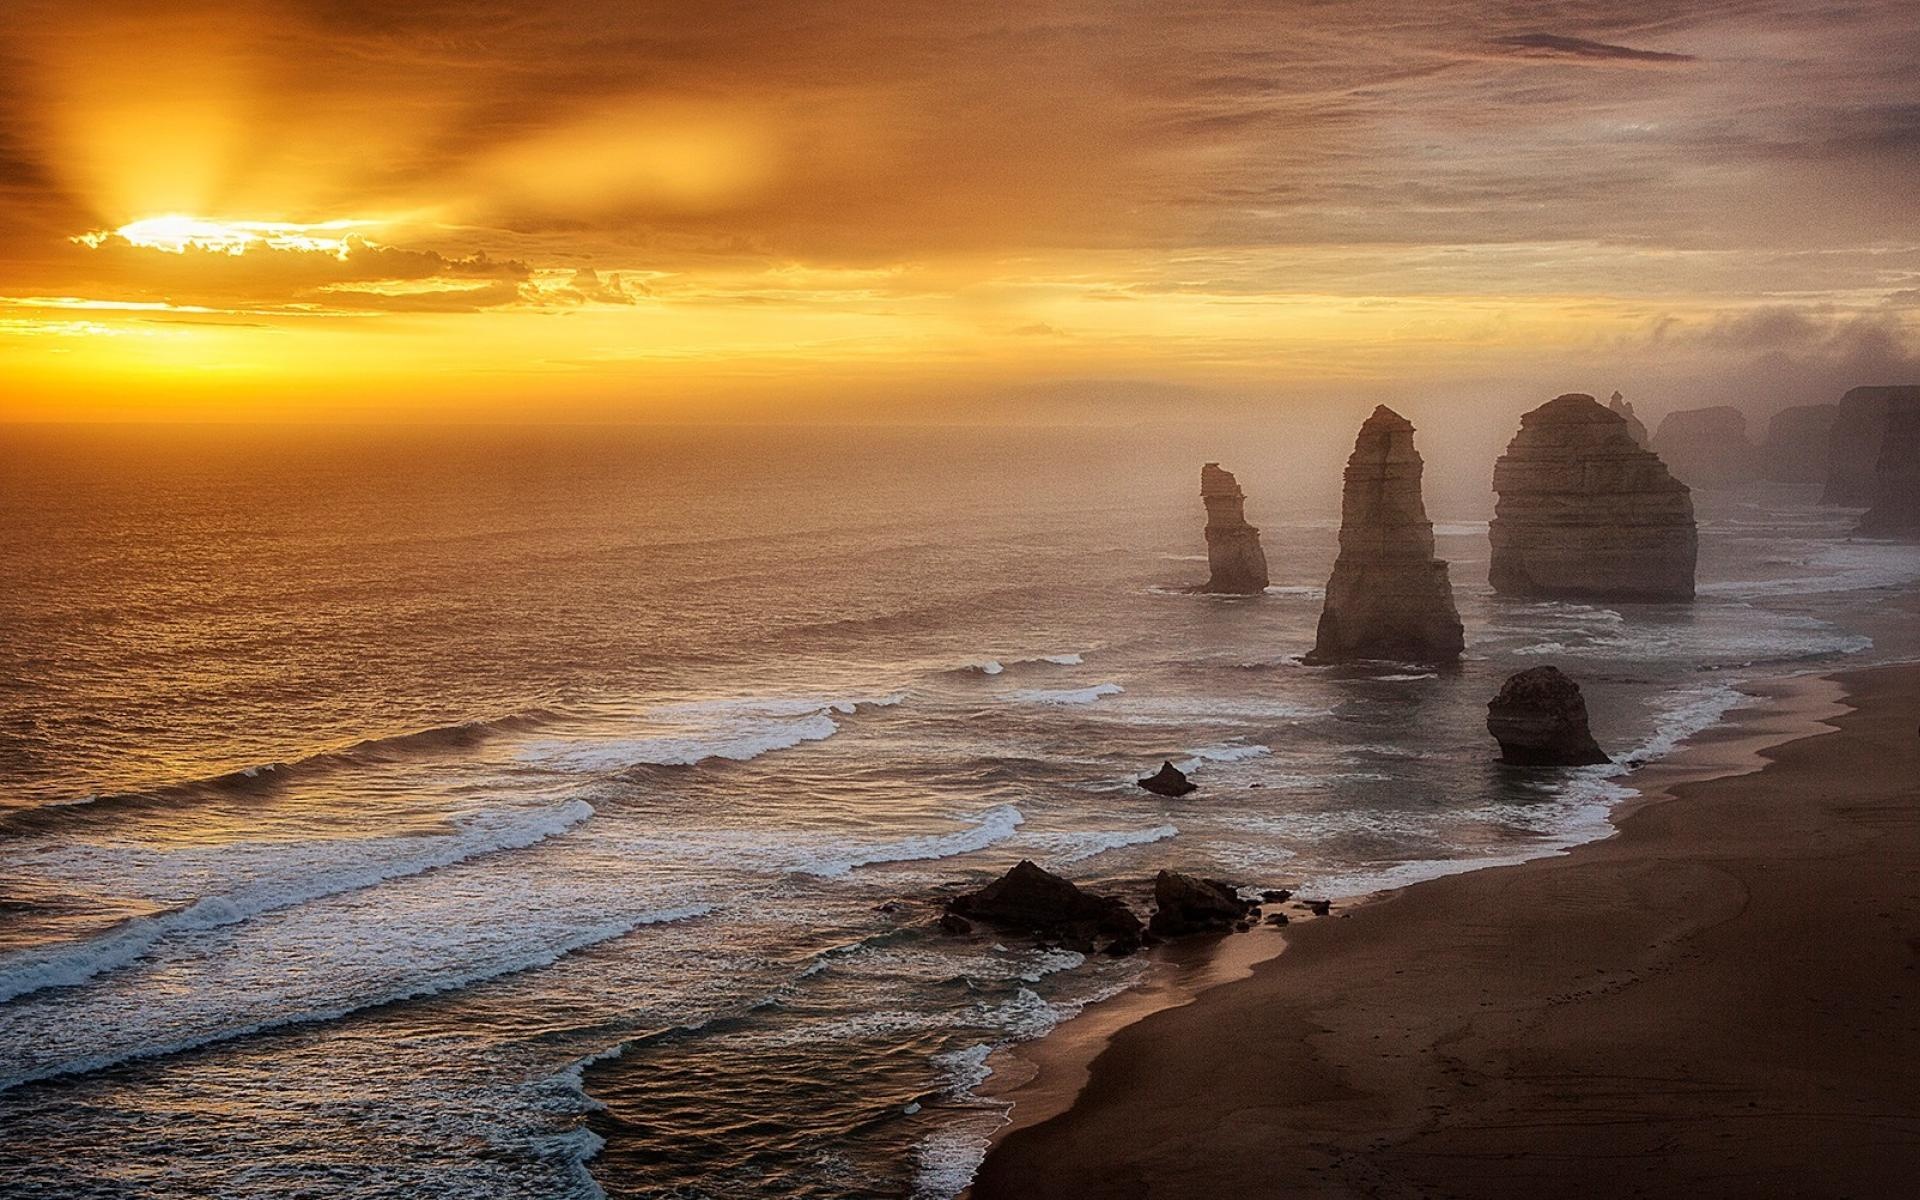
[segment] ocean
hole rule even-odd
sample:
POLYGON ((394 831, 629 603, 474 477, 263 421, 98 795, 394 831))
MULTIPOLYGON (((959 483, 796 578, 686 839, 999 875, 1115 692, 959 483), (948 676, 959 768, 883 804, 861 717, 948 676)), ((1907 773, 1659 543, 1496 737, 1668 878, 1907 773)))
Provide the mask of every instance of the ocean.
POLYGON ((977 1094, 994 1048, 1035 1037, 1140 978, 1144 964, 932 931, 936 897, 986 881, 1022 857, 1133 899, 1160 866, 1343 896, 1596 838, 1633 781, 1626 765, 1553 773, 1501 769, 1484 728, 1485 704, 1508 672, 1554 662, 1583 685, 1599 740, 1620 761, 1657 759, 1743 702, 1743 681, 1914 655, 1915 645, 1874 625, 1876 607, 1920 581, 1920 551, 1847 536, 1855 513, 1816 506, 1814 486, 1699 492, 1702 594, 1693 606, 1529 603, 1493 597, 1486 586, 1490 466, 1429 455, 1429 505, 1469 639, 1463 669, 1303 667, 1335 548, 1339 461, 1272 435, 1225 442, 1133 430, 475 430, 455 435, 17 430, 0 437, 0 1193, 23 1200, 123 1197, 950 1197, 963 1187, 1005 1105, 977 1094), (1197 470, 1209 458, 1238 472, 1275 576, 1266 596, 1222 599, 1186 591, 1205 576, 1197 470), (1166 801, 1133 786, 1165 758, 1192 772, 1200 792, 1166 801))

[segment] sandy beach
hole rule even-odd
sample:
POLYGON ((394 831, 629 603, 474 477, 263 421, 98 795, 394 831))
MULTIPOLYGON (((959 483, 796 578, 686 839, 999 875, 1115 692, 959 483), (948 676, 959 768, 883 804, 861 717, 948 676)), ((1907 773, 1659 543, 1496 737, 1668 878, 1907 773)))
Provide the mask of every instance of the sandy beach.
MULTIPOLYGON (((1777 685, 1738 719, 1634 779, 1643 797, 1617 815, 1618 836, 1545 859, 1429 881, 1287 932, 1285 953, 1251 964, 1245 977, 1211 987, 1170 984, 1119 1019, 1072 1023, 1034 1056, 1035 1078, 1016 1094, 1016 1120, 982 1164, 973 1197, 1588 1196, 1898 1196, 1920 1179, 1920 853, 1920 668, 1899 665, 1777 685)), ((1261 958, 1247 945, 1222 957, 1261 958)))

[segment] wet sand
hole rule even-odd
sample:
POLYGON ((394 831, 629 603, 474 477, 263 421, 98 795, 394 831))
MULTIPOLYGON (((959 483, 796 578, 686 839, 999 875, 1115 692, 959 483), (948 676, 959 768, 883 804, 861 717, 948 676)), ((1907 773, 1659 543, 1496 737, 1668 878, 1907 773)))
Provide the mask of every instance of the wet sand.
POLYGON ((1014 1091, 1016 1120, 981 1166, 973 1197, 1662 1196, 1906 1196, 1920 1175, 1920 667, 1901 666, 1782 684, 1727 726, 1634 778, 1644 798, 1618 816, 1619 835, 1559 856, 1422 883, 1286 933, 1284 955, 1224 943, 1233 967, 1192 968, 1126 1008, 1068 1023, 1029 1057, 1032 1078, 1014 1091))

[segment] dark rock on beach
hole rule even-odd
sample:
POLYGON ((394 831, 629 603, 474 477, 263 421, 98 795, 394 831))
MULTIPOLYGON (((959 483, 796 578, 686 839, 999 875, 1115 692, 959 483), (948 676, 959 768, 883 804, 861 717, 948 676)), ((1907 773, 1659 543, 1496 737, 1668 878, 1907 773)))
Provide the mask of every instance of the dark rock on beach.
POLYGON ((1156 794, 1168 797, 1181 797, 1196 791, 1197 787, 1187 776, 1169 761, 1165 761, 1154 775, 1137 780, 1137 786, 1156 794))
POLYGON ((1578 684, 1551 665, 1536 667, 1510 676, 1488 707, 1487 729, 1500 743, 1503 762, 1531 766, 1572 766, 1602 764, 1611 761, 1590 734, 1586 707, 1578 684))
POLYGON ((1156 876, 1154 890, 1156 908, 1148 927, 1152 934, 1163 937, 1176 937, 1205 932, 1222 932, 1236 927, 1255 906, 1240 899, 1235 888, 1221 881, 1201 878, 1163 869, 1156 876))
POLYGON ((1142 926, 1135 914, 1118 898, 1092 894, 1024 859, 1003 876, 975 892, 956 897, 947 903, 947 915, 1057 940, 1074 948, 1104 940, 1109 954, 1129 954, 1141 945, 1142 926))
POLYGON ((1210 578, 1201 590, 1207 593, 1232 594, 1259 594, 1269 585, 1267 562, 1259 538, 1259 530, 1248 523, 1244 516, 1244 495, 1233 474, 1220 468, 1217 463, 1206 463, 1201 471, 1201 494, 1207 515, 1205 534, 1208 550, 1210 578))

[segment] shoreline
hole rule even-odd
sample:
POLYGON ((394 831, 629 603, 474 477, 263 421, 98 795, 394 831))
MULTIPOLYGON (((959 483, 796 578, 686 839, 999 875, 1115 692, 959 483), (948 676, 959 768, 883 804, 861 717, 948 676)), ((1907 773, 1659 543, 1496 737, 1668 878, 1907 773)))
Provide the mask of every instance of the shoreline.
MULTIPOLYGON (((1167 946, 1143 984, 1086 1009, 1036 1041, 1004 1047, 988 1061, 995 1074, 976 1093, 1012 1105, 1006 1123, 992 1134, 982 1168, 962 1197, 977 1198, 1003 1193, 979 1186, 981 1175, 1009 1142, 1040 1126, 1070 1123, 1115 1041, 1158 1015, 1207 1001, 1223 986, 1242 984, 1265 969, 1285 971, 1275 963, 1317 919, 1306 919, 1280 929, 1263 925, 1201 944, 1167 946)), ((1845 681, 1856 674, 1898 671, 1920 675, 1920 664, 1902 663, 1847 671, 1779 676, 1741 684, 1747 700, 1730 709, 1721 720, 1691 736, 1666 757, 1645 764, 1618 779, 1635 793, 1611 806, 1604 834, 1572 845, 1548 848, 1519 862, 1504 858, 1368 893, 1337 899, 1332 921, 1388 901, 1416 904, 1430 885, 1503 871, 1566 862, 1596 847, 1618 842, 1626 822, 1683 798, 1686 788, 1742 778, 1768 769, 1777 748, 1838 731, 1833 720, 1852 711, 1845 681)))

